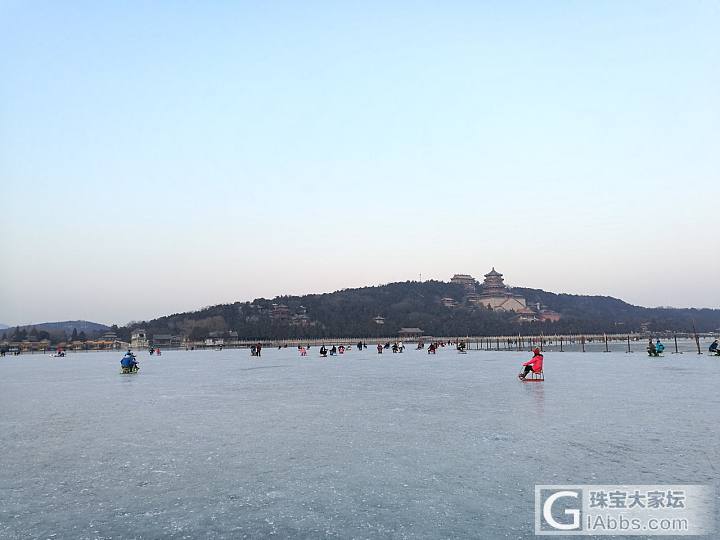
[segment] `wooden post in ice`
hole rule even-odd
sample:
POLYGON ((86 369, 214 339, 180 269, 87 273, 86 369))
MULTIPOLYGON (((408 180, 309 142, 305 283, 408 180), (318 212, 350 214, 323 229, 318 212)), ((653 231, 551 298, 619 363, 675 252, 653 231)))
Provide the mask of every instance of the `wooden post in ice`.
POLYGON ((564 352, 563 349, 563 338, 564 337, 560 336, 560 352, 564 352))
POLYGON ((581 336, 582 352, 585 352, 585 336, 583 335, 581 336))
POLYGON ((693 331, 698 353, 700 355, 702 354, 699 341, 699 337, 697 333, 694 321, 693 322, 693 331))
POLYGON ((627 353, 631 353, 630 338, 628 334, 627 339, 627 353))
POLYGON ((605 347, 605 352, 609 352, 608 344, 608 340, 606 332, 604 335, 605 347))
POLYGON ((677 336, 675 332, 674 333, 674 338, 675 350, 674 354, 678 354, 679 353, 678 348, 677 336))

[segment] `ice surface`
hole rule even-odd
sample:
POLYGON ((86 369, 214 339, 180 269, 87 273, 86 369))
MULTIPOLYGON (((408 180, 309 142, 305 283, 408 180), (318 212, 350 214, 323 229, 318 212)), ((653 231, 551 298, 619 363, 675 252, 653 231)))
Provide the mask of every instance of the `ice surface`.
POLYGON ((377 355, 370 343, 368 349, 321 360, 316 346, 305 359, 294 349, 264 349, 262 358, 251 358, 248 350, 166 351, 159 358, 140 353, 141 371, 136 375, 119 375, 120 353, 72 353, 64 360, 38 355, 0 358, 0 538, 260 538, 269 536, 303 538, 525 538, 533 536, 533 485, 571 483, 716 484, 719 466, 720 359, 688 353, 652 359, 643 354, 587 352, 546 353, 546 383, 523 384, 515 377, 528 353, 442 350, 434 357, 415 350, 377 355))

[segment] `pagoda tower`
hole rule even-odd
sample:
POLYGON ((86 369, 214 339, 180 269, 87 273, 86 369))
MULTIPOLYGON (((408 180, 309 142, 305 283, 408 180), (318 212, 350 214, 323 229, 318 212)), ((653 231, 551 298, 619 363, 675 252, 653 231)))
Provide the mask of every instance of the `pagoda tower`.
POLYGON ((485 274, 481 292, 472 302, 496 311, 503 311, 507 312, 512 311, 518 314, 533 314, 534 312, 527 307, 525 298, 510 291, 505 284, 501 273, 497 272, 494 267, 489 273, 485 274))
POLYGON ((493 267, 489 273, 484 275, 484 280, 482 288, 482 296, 496 297, 501 296, 506 296, 508 293, 506 286, 504 283, 503 274, 496 271, 493 267))

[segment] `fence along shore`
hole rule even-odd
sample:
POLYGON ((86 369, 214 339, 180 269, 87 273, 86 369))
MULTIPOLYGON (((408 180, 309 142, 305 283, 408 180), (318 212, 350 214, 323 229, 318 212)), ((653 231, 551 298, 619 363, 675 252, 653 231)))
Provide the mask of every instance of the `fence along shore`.
MULTIPOLYGON (((659 339, 665 344, 666 353, 679 354, 693 352, 700 354, 704 353, 702 342, 714 340, 714 333, 660 333, 610 334, 517 335, 479 336, 424 336, 402 337, 394 336, 372 337, 346 337, 263 339, 226 340, 209 343, 205 341, 184 341, 178 346, 161 346, 162 350, 187 350, 244 349, 259 344, 264 348, 314 347, 340 345, 350 346, 354 350, 359 341, 374 349, 379 344, 403 342, 407 349, 421 342, 426 345, 432 342, 441 343, 452 349, 460 342, 464 342, 468 351, 512 351, 516 352, 529 351, 536 348, 549 352, 623 352, 628 353, 645 352, 649 339, 659 339)), ((130 343, 118 341, 111 347, 63 347, 67 352, 115 351, 130 348, 130 343)), ((33 348, 31 343, 22 343, 19 348, 22 354, 44 354, 55 351, 57 347, 33 348)), ((12 354, 12 349, 6 352, 12 354)))

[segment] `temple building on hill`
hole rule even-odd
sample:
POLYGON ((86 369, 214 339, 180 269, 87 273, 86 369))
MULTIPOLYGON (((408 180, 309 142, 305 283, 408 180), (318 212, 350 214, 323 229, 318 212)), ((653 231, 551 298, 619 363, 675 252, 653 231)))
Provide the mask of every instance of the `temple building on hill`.
POLYGON ((462 285, 467 291, 472 292, 476 292, 476 282, 474 278, 470 275, 464 274, 455 274, 451 279, 451 283, 456 284, 462 285))
POLYGON ((560 314, 550 309, 545 308, 538 311, 538 317, 540 321, 547 322, 556 322, 560 320, 561 316, 560 314))
POLYGON ((449 297, 440 299, 440 303, 447 308, 452 308, 462 303, 469 305, 481 306, 494 311, 511 312, 516 315, 514 320, 518 322, 555 322, 562 318, 560 314, 538 303, 532 306, 528 306, 525 297, 515 293, 505 285, 503 275, 493 267, 490 272, 484 275, 484 280, 480 288, 476 287, 476 281, 471 275, 463 274, 456 274, 451 278, 451 283, 462 285, 465 290, 460 303, 449 297))
POLYGON ((489 273, 484 275, 484 280, 479 295, 473 299, 475 303, 479 304, 496 311, 513 311, 516 313, 529 315, 535 313, 527 305, 525 298, 510 292, 504 282, 502 274, 496 271, 493 267, 489 273))
POLYGON ((284 304, 276 304, 272 304, 272 309, 270 313, 270 316, 273 321, 287 321, 290 317, 290 311, 288 306, 284 304))
POLYGON ((453 308, 458 306, 458 302, 453 298, 449 297, 445 297, 440 300, 440 301, 442 305, 449 308, 453 308))

